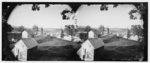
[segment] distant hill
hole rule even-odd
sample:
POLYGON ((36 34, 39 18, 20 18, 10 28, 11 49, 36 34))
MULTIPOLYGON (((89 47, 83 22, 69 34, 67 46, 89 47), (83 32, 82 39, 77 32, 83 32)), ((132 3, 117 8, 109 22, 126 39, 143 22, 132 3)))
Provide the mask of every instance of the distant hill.
POLYGON ((127 32, 127 28, 110 28, 110 31, 114 33, 115 32, 122 33, 123 32, 127 32))
POLYGON ((59 28, 44 28, 45 33, 46 32, 57 33, 61 31, 61 29, 59 28))

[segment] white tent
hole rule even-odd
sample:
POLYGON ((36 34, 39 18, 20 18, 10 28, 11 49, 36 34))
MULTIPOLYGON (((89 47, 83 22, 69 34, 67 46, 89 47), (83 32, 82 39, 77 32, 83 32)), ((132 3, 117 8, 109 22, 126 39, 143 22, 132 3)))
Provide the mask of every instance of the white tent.
POLYGON ((138 36, 137 35, 133 36, 133 34, 129 39, 133 40, 138 41, 138 36))
POLYGON ((72 38, 69 34, 68 36, 64 36, 63 39, 66 40, 71 41, 72 39, 72 38))
POLYGON ((73 36, 73 42, 80 42, 81 40, 79 37, 73 36))

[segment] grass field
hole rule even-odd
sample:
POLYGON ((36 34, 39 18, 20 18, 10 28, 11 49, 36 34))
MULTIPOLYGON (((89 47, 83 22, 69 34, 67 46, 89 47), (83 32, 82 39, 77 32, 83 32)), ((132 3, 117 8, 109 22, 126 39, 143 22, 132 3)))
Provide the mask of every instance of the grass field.
POLYGON ((137 61, 143 57, 143 50, 140 42, 130 40, 122 38, 117 38, 119 37, 112 36, 111 38, 109 37, 108 39, 104 39, 109 42, 105 42, 104 49, 105 50, 98 51, 100 50, 96 50, 96 56, 95 60, 100 61, 98 60, 105 61, 137 61))
POLYGON ((55 60, 60 61, 67 61, 67 60, 71 61, 80 60, 80 58, 78 58, 78 54, 77 56, 76 51, 80 48, 80 44, 75 43, 68 41, 57 38, 52 37, 48 36, 44 37, 45 38, 41 37, 41 40, 39 37, 39 40, 37 40, 39 44, 37 48, 37 51, 35 52, 33 52, 32 58, 28 60, 33 60, 33 61, 37 60, 44 61, 57 61, 55 60))
MULTIPOLYGON (((51 60, 49 61, 80 61, 80 59, 76 53, 77 51, 81 46, 81 44, 76 43, 60 39, 56 38, 51 38, 50 36, 46 36, 44 37, 39 40, 38 39, 39 46, 38 44, 37 50, 34 54, 33 52, 32 58, 28 60, 34 60, 47 61, 51 60)), ((105 43, 104 48, 100 48, 95 50, 95 55, 94 60, 97 61, 122 61, 120 60, 127 61, 138 61, 142 56, 142 51, 141 44, 138 42, 134 41, 121 38, 117 38, 113 36, 111 36, 108 38, 104 37, 103 40, 105 40, 105 43)))

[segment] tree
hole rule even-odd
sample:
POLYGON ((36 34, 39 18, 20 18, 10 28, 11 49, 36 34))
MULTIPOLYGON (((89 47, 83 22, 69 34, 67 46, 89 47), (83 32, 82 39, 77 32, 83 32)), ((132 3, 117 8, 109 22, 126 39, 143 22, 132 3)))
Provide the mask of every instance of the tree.
POLYGON ((141 21, 143 19, 144 22, 146 19, 147 13, 146 15, 147 11, 148 7, 147 9, 148 5, 147 3, 135 3, 137 4, 132 4, 136 7, 129 12, 130 18, 135 20, 136 18, 137 20, 137 16, 133 14, 137 13, 141 15, 140 17, 141 21))
POLYGON ((69 20, 72 13, 70 10, 66 9, 61 12, 62 18, 64 20, 69 20))
POLYGON ((41 34, 45 33, 44 32, 43 28, 41 28, 41 34))
MULTIPOLYGON (((39 4, 35 4, 35 2, 32 7, 32 10, 35 11, 39 11, 40 9, 40 8, 39 4)), ((47 8, 51 5, 46 3, 45 6, 45 8, 47 8)))
POLYGON ((103 10, 108 10, 107 4, 102 4, 100 8, 100 10, 105 11, 103 10))
POLYGON ((38 10, 39 12, 40 9, 39 4, 33 4, 32 9, 34 11, 38 10))
POLYGON ((61 30, 61 38, 65 37, 64 36, 64 32, 62 28, 61 30))
POLYGON ((86 26, 85 29, 86 32, 88 32, 92 29, 91 28, 90 26, 86 26))
POLYGON ((143 30, 141 26, 142 25, 134 25, 130 26, 133 27, 131 29, 133 34, 138 36, 138 39, 140 39, 140 37, 143 37, 143 30))
POLYGON ((111 33, 110 32, 110 29, 108 27, 107 29, 107 34, 111 33))
POLYGON ((76 32, 76 30, 74 26, 75 25, 66 25, 65 27, 65 31, 66 31, 68 35, 74 36, 76 32))
POLYGON ((18 31, 23 32, 25 30, 24 26, 20 26, 18 30, 18 31))
POLYGON ((99 28, 99 32, 102 36, 104 34, 105 28, 103 25, 100 25, 99 28))
POLYGON ((36 25, 34 25, 33 27, 33 31, 35 32, 36 36, 39 30, 38 26, 36 25))
POLYGON ((8 32, 11 32, 13 29, 11 25, 10 25, 6 22, 2 22, 2 60, 13 60, 14 57, 13 56, 11 50, 11 48, 9 47, 11 43, 10 42, 8 39, 8 32))
POLYGON ((128 28, 127 33, 127 39, 130 38, 131 34, 130 35, 130 30, 128 28))
POLYGON ((9 47, 10 45, 10 41, 8 41, 8 32, 11 32, 13 29, 13 27, 9 24, 7 22, 10 15, 12 11, 16 6, 16 4, 9 4, 5 2, 3 2, 2 5, 2 60, 14 60, 15 57, 13 55, 11 51, 11 48, 9 47))

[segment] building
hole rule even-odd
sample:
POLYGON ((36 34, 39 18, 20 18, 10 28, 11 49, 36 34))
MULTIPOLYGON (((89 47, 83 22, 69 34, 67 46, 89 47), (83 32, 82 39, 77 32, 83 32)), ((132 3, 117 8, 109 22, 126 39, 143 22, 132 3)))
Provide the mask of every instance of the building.
POLYGON ((79 56, 81 60, 89 61, 93 61, 94 59, 94 50, 100 48, 104 46, 104 41, 103 43, 102 39, 98 38, 90 38, 88 39, 84 42, 82 43, 81 47, 77 52, 77 53, 79 56))
POLYGON ((27 31, 23 31, 22 34, 22 38, 28 38, 29 35, 27 31))
POLYGON ((34 47, 35 49, 38 44, 35 39, 31 38, 24 38, 18 41, 18 42, 14 44, 14 48, 12 50, 13 53, 16 58, 18 58, 19 61, 26 61, 28 57, 28 54, 29 50, 33 49, 34 47))
POLYGON ((95 35, 93 31, 92 30, 88 32, 88 38, 94 38, 95 35))
POLYGON ((21 32, 8 32, 8 40, 11 42, 16 42, 20 40, 22 35, 21 32))
POLYGON ((83 41, 87 40, 88 38, 88 33, 82 30, 79 30, 77 33, 78 37, 83 41))

